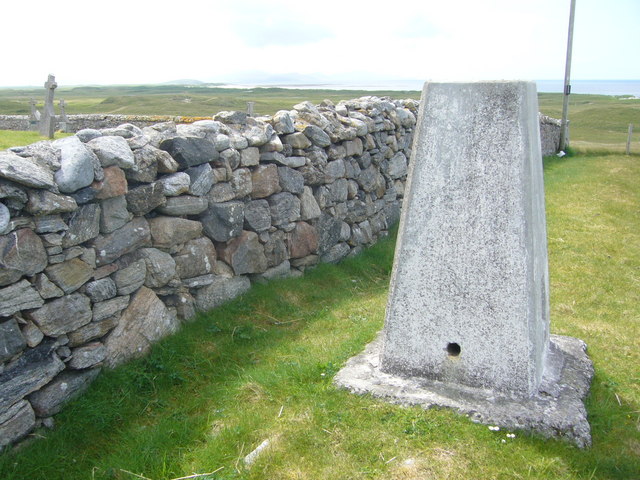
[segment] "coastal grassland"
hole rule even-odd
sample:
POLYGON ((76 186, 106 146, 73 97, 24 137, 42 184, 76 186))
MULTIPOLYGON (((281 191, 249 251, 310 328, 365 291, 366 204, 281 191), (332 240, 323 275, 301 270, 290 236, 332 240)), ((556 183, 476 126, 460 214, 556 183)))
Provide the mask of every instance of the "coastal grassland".
MULTIPOLYGON (((41 136, 38 132, 28 131, 22 131, 0 130, 0 151, 15 146, 21 146, 28 145, 43 140, 48 140, 48 137, 41 136)), ((54 139, 62 138, 71 135, 59 132, 55 132, 54 139)))
POLYGON ((35 432, 32 443, 0 456, 0 479, 174 479, 198 473, 217 472, 200 478, 217 479, 542 479, 633 479, 640 471, 640 353, 638 348, 640 304, 640 220, 638 216, 640 157, 613 154, 581 155, 545 160, 545 171, 551 288, 552 332, 580 337, 587 343, 596 372, 587 406, 593 434, 593 448, 582 451, 560 440, 548 440, 516 431, 513 439, 445 409, 404 408, 335 389, 331 378, 350 356, 360 352, 382 326, 394 246, 394 234, 357 257, 336 265, 322 265, 300 278, 257 285, 247 295, 199 317, 174 336, 156 344, 149 356, 102 375, 85 394, 56 417, 56 429, 35 432), (241 459, 268 438, 270 445, 249 469, 241 459))
MULTIPOLYGON (((255 102, 254 109, 255 115, 271 115, 281 109, 290 110, 294 105, 303 101, 310 101, 316 104, 326 99, 336 102, 366 95, 389 96, 400 99, 409 98, 419 99, 420 91, 382 91, 311 89, 297 89, 266 87, 246 88, 224 88, 217 86, 136 85, 128 86, 62 87, 56 90, 56 99, 64 98, 67 106, 65 110, 67 114, 93 113, 110 114, 209 116, 224 110, 233 110, 246 111, 248 101, 255 102)), ((29 114, 30 109, 29 98, 41 99, 40 106, 44 100, 42 89, 0 89, 0 114, 29 114)))
MULTIPOLYGON (((632 138, 631 152, 640 153, 640 99, 636 99, 625 96, 614 96, 575 94, 570 96, 568 116, 570 123, 569 134, 570 146, 583 152, 594 151, 625 152, 629 124, 633 124, 635 132, 632 138)), ((539 93, 539 109, 542 113, 558 119, 562 117, 562 94, 556 93, 539 93)))

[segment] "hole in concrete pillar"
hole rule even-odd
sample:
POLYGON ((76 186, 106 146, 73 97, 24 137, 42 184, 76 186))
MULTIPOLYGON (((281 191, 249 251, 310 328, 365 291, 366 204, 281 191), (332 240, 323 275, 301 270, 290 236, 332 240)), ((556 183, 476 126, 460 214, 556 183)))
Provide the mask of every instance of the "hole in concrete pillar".
POLYGON ((448 343, 446 349, 449 356, 459 356, 461 352, 461 348, 459 344, 457 343, 448 343))

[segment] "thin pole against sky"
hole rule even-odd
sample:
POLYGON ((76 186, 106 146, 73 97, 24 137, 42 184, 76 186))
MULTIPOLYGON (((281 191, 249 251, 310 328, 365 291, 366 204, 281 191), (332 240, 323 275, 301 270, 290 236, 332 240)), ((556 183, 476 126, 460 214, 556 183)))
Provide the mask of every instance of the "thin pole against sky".
POLYGON ((559 146, 560 150, 564 150, 567 142, 568 120, 568 105, 570 92, 571 88, 570 83, 570 76, 572 52, 574 18, 575 10, 575 0, 571 0, 569 24, 567 48, 564 83, 563 102, 563 107, 561 125, 560 139, 559 146))

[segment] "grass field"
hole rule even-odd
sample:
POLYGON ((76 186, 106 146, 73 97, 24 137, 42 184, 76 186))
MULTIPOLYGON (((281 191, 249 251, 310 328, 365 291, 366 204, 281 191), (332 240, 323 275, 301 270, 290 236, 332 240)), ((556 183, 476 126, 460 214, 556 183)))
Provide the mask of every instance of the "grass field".
POLYGON ((0 479, 174 479, 196 474, 205 479, 637 479, 640 468, 640 277, 639 156, 600 154, 547 159, 545 166, 551 288, 552 332, 580 337, 587 343, 596 372, 587 406, 593 437, 593 448, 584 451, 558 440, 547 440, 517 432, 514 439, 446 410, 398 407, 335 389, 331 377, 349 357, 361 351, 382 326, 394 245, 393 237, 380 243, 360 256, 336 266, 322 265, 301 279, 291 279, 254 287, 247 295, 205 315, 173 337, 155 346, 150 356, 101 376, 88 393, 57 416, 55 430, 36 432, 33 443, 0 456, 0 479), (249 469, 242 458, 267 439, 272 443, 249 469))
MULTIPOLYGON (((377 91, 297 89, 272 88, 234 89, 211 86, 139 85, 133 86, 61 87, 56 90, 56 98, 64 98, 67 104, 66 110, 67 114, 91 113, 157 115, 208 116, 223 110, 246 110, 248 101, 255 102, 254 110, 257 115, 272 114, 281 109, 290 110, 294 104, 307 100, 316 104, 327 98, 335 102, 367 95, 388 96, 395 98, 420 98, 420 91, 377 91)), ((640 153, 640 100, 613 96, 576 94, 570 97, 569 118, 571 123, 570 138, 572 147, 583 150, 610 151, 624 151, 627 137, 628 125, 634 123, 636 131, 632 147, 633 152, 640 153)), ((29 114, 29 98, 43 99, 43 89, 0 89, 0 114, 29 114)), ((562 95, 554 93, 539 93, 540 112, 559 119, 562 111, 562 95)), ((11 143, 4 139, 5 134, 0 131, 0 148, 6 148, 11 143)))

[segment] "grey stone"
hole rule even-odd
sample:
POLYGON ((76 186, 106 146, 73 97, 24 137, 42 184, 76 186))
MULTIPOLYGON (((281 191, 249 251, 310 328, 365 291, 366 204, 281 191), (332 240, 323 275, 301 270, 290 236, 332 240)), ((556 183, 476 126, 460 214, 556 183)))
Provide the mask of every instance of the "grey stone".
POLYGON ((291 145, 293 148, 302 149, 309 148, 312 144, 311 140, 302 132, 295 132, 297 133, 292 133, 288 135, 284 136, 283 141, 287 144, 291 145))
POLYGON ((334 245, 320 257, 321 261, 325 263, 336 263, 343 259, 349 254, 351 249, 348 244, 344 242, 341 242, 334 245))
POLYGON ((92 151, 85 146, 77 137, 68 137, 63 139, 53 142, 53 146, 60 151, 61 167, 55 174, 54 178, 61 192, 72 193, 90 185, 93 181, 95 177, 95 168, 96 158, 92 151))
POLYGON ((159 216, 149 220, 149 226, 151 234, 152 245, 157 248, 170 248, 176 245, 181 244, 193 239, 201 236, 203 229, 203 224, 197 221, 190 220, 176 217, 163 216, 159 216))
POLYGON ((99 205, 95 204, 88 204, 80 207, 71 215, 68 221, 69 228, 64 235, 62 246, 65 248, 80 244, 97 237, 100 232, 100 226, 101 210, 99 205))
POLYGON ((41 273, 36 276, 35 282, 33 284, 36 288, 41 297, 44 299, 56 298, 64 295, 64 292, 53 283, 49 279, 46 274, 41 273))
POLYGON ((53 190, 56 188, 53 175, 50 169, 46 168, 30 158, 23 158, 10 151, 2 151, 0 154, 0 176, 19 184, 35 188, 43 188, 53 190))
POLYGON ((100 233, 105 234, 110 233, 122 227, 131 220, 132 214, 128 211, 126 197, 123 195, 106 199, 100 202, 101 212, 99 219, 99 229, 100 233))
POLYGON ((247 229, 257 232, 267 231, 271 226, 271 216, 269 204, 267 200, 262 199, 260 200, 253 200, 246 205, 244 213, 244 223, 247 229))
POLYGON ((0 317, 9 316, 22 310, 41 307, 44 303, 43 299, 27 280, 23 280, 0 290, 0 317))
POLYGON ((173 258, 169 254, 154 248, 143 248, 138 253, 141 259, 145 260, 146 266, 146 276, 144 280, 144 286, 151 288, 158 288, 162 287, 175 277, 176 273, 176 263, 173 258))
POLYGON ((339 241, 342 227, 342 221, 339 219, 325 213, 317 221, 315 225, 319 235, 318 245, 319 253, 322 255, 335 245, 339 241))
POLYGON ((29 402, 21 400, 8 408, 0 414, 0 451, 4 447, 9 445, 19 440, 27 435, 35 427, 36 423, 34 411, 29 402))
POLYGON ((255 166, 259 164, 260 156, 259 149, 256 147, 248 147, 240 152, 241 154, 241 158, 240 165, 245 167, 250 166, 255 166))
POLYGON ((208 163, 186 169, 185 172, 190 176, 190 184, 189 193, 198 196, 203 196, 207 194, 213 185, 214 181, 212 169, 208 163))
POLYGON ((348 198, 348 181, 343 178, 338 178, 335 182, 327 186, 328 194, 329 198, 332 203, 336 203, 345 202, 348 198))
POLYGON ((469 416, 472 421, 499 427, 509 430, 521 430, 538 433, 544 437, 566 439, 582 449, 591 445, 590 428, 583 402, 588 393, 593 373, 593 367, 586 353, 586 344, 574 338, 550 335, 552 358, 549 364, 555 365, 544 373, 540 389, 531 396, 523 398, 487 389, 470 387, 413 376, 402 376, 386 373, 381 368, 382 334, 366 347, 363 353, 350 359, 334 378, 335 384, 357 394, 368 394, 393 403, 421 406, 426 409, 433 407, 446 407, 469 416))
POLYGON ((303 175, 299 172, 291 168, 287 167, 278 167, 279 182, 280 186, 283 191, 292 193, 299 194, 303 193, 304 187, 304 179, 303 175))
POLYGON ((389 160, 387 169, 387 173, 393 180, 404 177, 407 173, 407 159, 403 152, 398 152, 389 160))
POLYGON ((182 194, 188 192, 191 184, 191 178, 186 172, 178 172, 161 178, 157 181, 163 184, 164 195, 170 197, 174 197, 182 194))
POLYGON ((181 169, 187 168, 205 163, 214 161, 219 158, 219 153, 214 143, 207 139, 196 137, 176 137, 165 140, 160 144, 160 148, 168 152, 179 165, 181 169))
POLYGON ((269 237, 264 243, 264 252, 267 259, 267 266, 272 267, 280 264, 289 258, 289 254, 285 240, 285 232, 281 230, 278 230, 268 235, 269 237))
POLYGON ((23 158, 31 157, 36 162, 40 165, 48 167, 50 170, 55 171, 60 168, 60 161, 55 149, 52 146, 50 141, 44 140, 46 141, 40 141, 30 145, 22 147, 13 147, 9 149, 23 158))
POLYGON ((179 324, 177 319, 165 306, 153 291, 143 286, 133 297, 129 305, 122 313, 119 323, 106 338, 104 343, 107 351, 107 356, 105 360, 106 365, 112 368, 132 358, 147 354, 152 344, 167 335, 178 330, 179 324))
POLYGON ((344 160, 341 159, 328 162, 326 168, 326 180, 328 184, 340 178, 344 178, 346 171, 344 160))
POLYGON ((134 161, 135 165, 131 168, 125 170, 126 179, 136 182, 150 183, 155 181, 158 173, 158 164, 159 156, 165 155, 167 153, 150 145, 144 145, 143 147, 133 150, 134 161))
POLYGON ((40 272, 47 266, 47 253, 40 238, 31 229, 25 228, 14 231, 7 235, 0 236, 0 280, 0 286, 6 285, 14 282, 18 280, 24 275, 30 276, 40 272))
POLYGON ((87 144, 99 159, 102 167, 107 167, 115 165, 123 169, 133 169, 136 165, 136 160, 134 154, 125 139, 119 136, 102 136, 91 140, 87 144))
POLYGON ((93 268, 83 261, 78 258, 73 258, 62 263, 51 265, 45 269, 45 271, 50 280, 67 294, 74 292, 88 281, 93 275, 93 268))
POLYGON ((258 147, 267 143, 273 134, 274 132, 272 125, 267 125, 263 123, 254 123, 254 125, 248 127, 242 132, 243 136, 248 140, 249 146, 254 147, 258 147))
POLYGON ((142 217, 137 217, 122 227, 106 235, 100 236, 94 240, 94 247, 96 251, 96 265, 99 266, 109 264, 123 255, 134 251, 143 246, 150 246, 151 239, 149 225, 146 219, 142 217))
POLYGON ((70 369, 83 369, 93 367, 101 363, 106 357, 107 350, 101 342, 95 342, 76 348, 71 351, 71 359, 67 364, 70 369))
MULTIPOLYGON (((14 183, 0 177, 0 199, 3 199, 5 207, 9 209, 22 210, 28 201, 28 195, 24 190, 14 183)), ((0 230, 0 234, 7 233, 2 230, 0 230)))
POLYGON ((289 134, 295 132, 293 121, 289 112, 284 110, 280 110, 274 114, 272 118, 272 122, 275 132, 279 134, 289 134))
POLYGON ((302 194, 300 198, 301 205, 300 210, 300 216, 301 220, 309 220, 320 217, 322 212, 314 196, 311 188, 307 186, 304 186, 302 194))
POLYGON ((116 285, 112 279, 108 277, 104 278, 87 283, 85 290, 85 294, 90 298, 93 303, 97 303, 115 297, 117 293, 117 289, 116 285))
POLYGON ((195 297, 197 309, 203 311, 209 310, 221 305, 226 302, 248 291, 251 286, 250 280, 244 276, 230 278, 220 277, 216 277, 214 282, 202 288, 198 289, 195 297))
POLYGON ((261 274, 255 275, 251 277, 253 281, 261 282, 266 282, 277 279, 288 278, 291 274, 291 266, 289 260, 286 260, 281 263, 273 267, 269 268, 261 274))
POLYGON ((213 204, 201 217, 204 233, 213 240, 219 242, 225 242, 241 233, 244 221, 244 214, 245 208, 242 202, 233 201, 219 204, 213 204))
POLYGON ((183 195, 175 197, 168 197, 165 205, 156 209, 161 213, 172 216, 197 215, 203 212, 207 209, 209 204, 207 198, 187 195, 183 195))
POLYGON ((300 218, 300 200, 295 196, 287 192, 283 192, 271 196, 268 200, 270 208, 272 224, 278 226, 294 222, 300 218))
POLYGON ((242 158, 241 153, 237 150, 233 148, 229 148, 220 152, 220 163, 228 165, 232 170, 237 168, 241 163, 242 158))
POLYGON ((283 152, 283 145, 278 135, 274 133, 269 140, 269 141, 260 147, 261 152, 283 152))
MULTIPOLYGON (((26 206, 26 209, 30 214, 38 216, 43 215, 49 215, 74 211, 77 209, 77 203, 73 198, 68 196, 55 194, 45 190, 31 190, 29 193, 29 200, 26 206)), ((3 230, 0 227, 0 232, 3 230)))
POLYGON ((315 145, 321 147, 326 147, 330 145, 331 141, 328 134, 324 132, 322 128, 314 125, 307 125, 303 131, 304 135, 308 137, 311 142, 315 145))
POLYGON ((231 183, 224 182, 222 183, 218 183, 213 186, 207 196, 209 203, 220 203, 227 202, 234 199, 236 196, 236 194, 231 183))
POLYGON ((228 242, 228 244, 220 248, 220 258, 232 267, 236 275, 241 275, 249 273, 259 273, 263 272, 268 268, 267 259, 264 253, 264 248, 259 241, 258 235, 254 232, 248 231, 243 231, 239 236, 228 242))
POLYGON ((88 323, 92 317, 92 313, 89 298, 84 295, 78 293, 74 293, 46 303, 39 309, 29 312, 27 316, 36 324, 45 335, 53 337, 58 336, 72 331, 88 323))
POLYGON ((253 189, 252 180, 252 175, 249 169, 242 168, 234 171, 232 175, 231 181, 231 185, 233 189, 235 198, 240 199, 248 196, 252 193, 253 189))
MULTIPOLYGON (((93 311, 92 324, 98 323, 115 316, 127 307, 129 303, 130 298, 129 294, 128 295, 120 296, 94 304, 93 311)), ((84 326, 83 328, 88 328, 88 326, 84 326)))
POLYGON ((27 345, 31 348, 35 347, 44 339, 44 334, 40 330, 33 322, 29 321, 24 321, 26 322, 22 329, 22 333, 26 341, 27 345))
POLYGON ((60 215, 45 215, 36 217, 35 218, 35 229, 36 233, 53 233, 68 230, 68 226, 62 219, 60 215))
POLYGON ((52 382, 29 396, 29 400, 36 414, 40 417, 47 417, 58 413, 64 405, 84 392, 99 373, 99 369, 92 369, 80 372, 75 372, 65 371, 58 375, 52 382))
POLYGON ((150 184, 137 187, 129 190, 126 196, 128 210, 137 216, 145 215, 155 208, 164 205, 166 202, 166 198, 164 194, 164 188, 162 182, 155 182, 150 184))
POLYGON ((278 171, 276 165, 271 164, 269 165, 259 165, 252 173, 252 177, 253 191, 251 195, 252 198, 264 198, 280 191, 278 171))
POLYGON ((76 136, 84 143, 88 142, 93 139, 102 136, 102 132, 99 130, 88 128, 87 129, 83 129, 76 132, 76 136))
POLYGON ((346 152, 346 156, 350 157, 353 156, 358 156, 363 154, 363 144, 361 138, 355 138, 355 139, 344 142, 346 152))
POLYGON ((146 263, 143 259, 133 262, 129 265, 120 269, 112 275, 112 277, 116 285, 118 295, 127 295, 136 291, 144 284, 146 276, 146 263))
MULTIPOLYGON (((117 325, 119 319, 119 315, 114 315, 98 321, 93 321, 86 325, 68 334, 69 343, 69 347, 74 347, 82 345, 88 342, 102 337, 117 325)), ((124 305, 121 310, 123 310, 128 305, 124 305)), ((128 304, 128 297, 122 297, 126 298, 128 304)))
POLYGON ((221 111, 214 115, 213 120, 227 124, 243 125, 246 124, 247 118, 247 113, 239 111, 221 111))
POLYGON ((48 340, 43 342, 35 348, 26 350, 17 360, 8 365, 0 375, 0 415, 4 414, 10 407, 27 395, 50 382, 65 366, 55 353, 57 343, 53 340, 48 340))
POLYGON ((12 318, 8 320, 0 323, 0 364, 12 358, 12 357, 26 348, 27 344, 15 318, 12 318))
POLYGON ((183 288, 184 287, 192 289, 195 288, 200 288, 212 284, 215 280, 216 276, 213 274, 204 274, 206 275, 201 275, 197 277, 187 278, 182 281, 183 288))
POLYGON ((212 273, 216 265, 217 255, 215 247, 209 238, 201 237, 187 242, 174 258, 175 264, 175 271, 179 277, 184 279, 196 277, 212 273))
MULTIPOLYGON (((248 143, 247 139, 238 132, 230 131, 228 135, 230 140, 230 148, 240 151, 245 149, 248 147, 248 143)), ((221 154, 222 156, 222 151, 221 154)))

